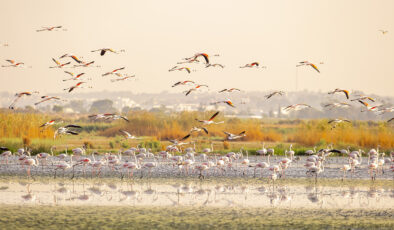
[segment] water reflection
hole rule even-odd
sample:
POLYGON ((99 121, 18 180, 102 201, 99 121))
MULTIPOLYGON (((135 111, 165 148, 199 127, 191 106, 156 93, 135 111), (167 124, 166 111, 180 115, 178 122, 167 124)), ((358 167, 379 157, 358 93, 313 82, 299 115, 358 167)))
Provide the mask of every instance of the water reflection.
POLYGON ((30 183, 23 182, 13 183, 0 183, 0 204, 12 204, 75 205, 136 205, 147 206, 151 205, 158 206, 201 206, 224 207, 263 207, 304 208, 308 207, 315 208, 392 208, 394 201, 394 190, 380 187, 342 187, 304 186, 275 186, 258 184, 254 185, 222 184, 209 184, 195 182, 169 184, 135 182, 109 183, 98 183, 69 181, 60 183, 40 183, 36 182, 30 183))

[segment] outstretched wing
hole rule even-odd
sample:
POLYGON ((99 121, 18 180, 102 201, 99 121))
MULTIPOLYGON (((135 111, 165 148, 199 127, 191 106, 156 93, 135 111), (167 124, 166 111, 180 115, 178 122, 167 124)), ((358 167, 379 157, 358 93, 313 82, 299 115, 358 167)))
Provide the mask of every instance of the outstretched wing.
POLYGON ((320 72, 320 71, 317 67, 317 66, 311 63, 310 62, 310 66, 315 69, 319 74, 320 72))
POLYGON ((64 127, 66 128, 83 128, 80 126, 71 124, 66 126, 64 127))
POLYGON ((207 128, 203 127, 201 127, 204 131, 207 135, 208 133, 208 132, 207 128))
POLYGON ((182 141, 185 140, 189 138, 191 134, 189 134, 187 135, 178 141, 182 141))
POLYGON ((209 120, 210 121, 212 121, 219 113, 219 111, 218 111, 214 114, 213 114, 209 120))

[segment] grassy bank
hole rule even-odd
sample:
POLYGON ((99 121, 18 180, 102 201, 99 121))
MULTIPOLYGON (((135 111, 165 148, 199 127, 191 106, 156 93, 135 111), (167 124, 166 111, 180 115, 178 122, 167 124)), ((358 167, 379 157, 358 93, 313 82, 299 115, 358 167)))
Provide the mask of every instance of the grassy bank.
POLYGON ((0 207, 0 229, 265 229, 269 228, 308 229, 336 228, 343 229, 394 229, 394 215, 393 210, 338 210, 304 209, 295 210, 289 209, 266 208, 262 209, 255 208, 251 209, 229 208, 208 208, 174 207, 159 208, 155 207, 119 207, 73 206, 4 206, 0 207))

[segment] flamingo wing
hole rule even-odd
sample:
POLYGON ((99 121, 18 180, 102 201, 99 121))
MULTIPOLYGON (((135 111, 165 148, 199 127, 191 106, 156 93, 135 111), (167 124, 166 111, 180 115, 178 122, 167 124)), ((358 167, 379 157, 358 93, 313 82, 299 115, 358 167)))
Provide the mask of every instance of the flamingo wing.
POLYGON ((216 113, 212 115, 210 119, 207 121, 212 121, 219 113, 219 111, 216 112, 216 113))

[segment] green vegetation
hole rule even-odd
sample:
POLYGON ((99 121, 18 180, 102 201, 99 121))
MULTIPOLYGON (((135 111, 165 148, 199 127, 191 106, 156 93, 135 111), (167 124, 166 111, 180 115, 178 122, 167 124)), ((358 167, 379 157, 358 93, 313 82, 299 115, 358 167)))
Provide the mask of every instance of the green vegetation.
POLYGON ((122 207, 112 206, 108 207, 102 206, 21 206, 1 205, 0 210, 0 229, 25 229, 29 228, 52 229, 270 229, 275 228, 298 229, 324 229, 328 228, 353 229, 394 229, 393 210, 348 210, 302 209, 297 210, 276 208, 210 208, 204 207, 200 208, 190 207, 122 207))

